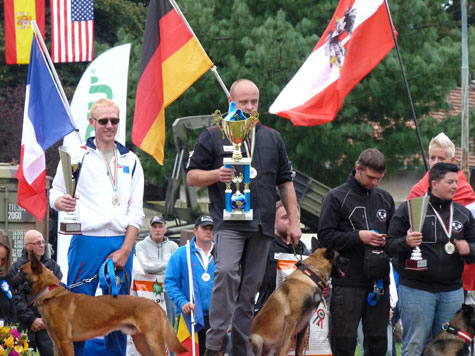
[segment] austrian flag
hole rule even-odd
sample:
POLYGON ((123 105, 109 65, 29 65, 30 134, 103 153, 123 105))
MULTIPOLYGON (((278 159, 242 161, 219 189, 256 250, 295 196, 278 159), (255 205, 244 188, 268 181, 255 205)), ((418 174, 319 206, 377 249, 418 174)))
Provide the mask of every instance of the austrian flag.
POLYGON ((386 55, 394 46, 392 31, 384 0, 341 0, 327 28, 314 49, 303 65, 282 91, 271 106, 269 111, 280 116, 291 119, 294 125, 311 126, 320 125, 332 121, 340 109, 346 96, 386 55))

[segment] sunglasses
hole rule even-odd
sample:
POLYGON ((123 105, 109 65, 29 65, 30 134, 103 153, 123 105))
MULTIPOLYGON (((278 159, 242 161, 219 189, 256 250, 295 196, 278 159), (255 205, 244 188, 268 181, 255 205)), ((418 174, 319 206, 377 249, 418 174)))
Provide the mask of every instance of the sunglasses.
POLYGON ((93 118, 99 125, 104 126, 110 121, 112 125, 117 125, 119 123, 120 119, 118 118, 105 118, 97 119, 93 118))

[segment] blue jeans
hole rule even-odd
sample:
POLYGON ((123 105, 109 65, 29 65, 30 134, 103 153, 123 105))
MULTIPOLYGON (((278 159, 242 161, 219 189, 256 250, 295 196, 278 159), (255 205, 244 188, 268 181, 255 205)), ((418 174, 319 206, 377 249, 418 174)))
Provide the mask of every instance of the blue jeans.
POLYGON ((464 300, 462 288, 453 291, 445 292, 430 292, 414 288, 411 288, 401 284, 399 287, 399 304, 403 328, 402 343, 402 356, 420 356, 428 343, 442 331, 442 325, 450 320, 461 307, 464 300))

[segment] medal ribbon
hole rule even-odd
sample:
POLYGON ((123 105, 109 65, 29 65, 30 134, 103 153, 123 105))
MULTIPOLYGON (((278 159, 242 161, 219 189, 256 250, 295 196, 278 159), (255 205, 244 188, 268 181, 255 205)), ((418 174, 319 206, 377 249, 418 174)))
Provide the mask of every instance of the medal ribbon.
POLYGON ((208 261, 204 260, 201 254, 197 251, 195 251, 195 253, 204 271, 204 273, 207 273, 207 270, 209 266, 209 264, 212 260, 213 259, 213 255, 211 253, 209 257, 208 256, 208 261), (205 266, 205 262, 207 262, 206 264, 205 266))
POLYGON ((453 203, 451 203, 450 206, 450 214, 449 225, 449 229, 447 229, 444 222, 439 214, 433 206, 432 207, 436 215, 436 216, 442 227, 444 232, 450 241, 450 240, 452 233, 453 213, 453 203))
POLYGON ((255 145, 255 131, 256 127, 254 126, 252 130, 251 139, 251 151, 249 151, 249 148, 246 139, 244 142, 245 149, 248 157, 251 158, 251 163, 252 161, 255 145))
POLYGON ((98 150, 102 159, 106 166, 110 180, 114 193, 117 191, 117 172, 118 168, 117 159, 117 150, 115 146, 113 151, 114 155, 114 175, 112 175, 112 172, 109 164, 102 153, 98 148, 98 150))

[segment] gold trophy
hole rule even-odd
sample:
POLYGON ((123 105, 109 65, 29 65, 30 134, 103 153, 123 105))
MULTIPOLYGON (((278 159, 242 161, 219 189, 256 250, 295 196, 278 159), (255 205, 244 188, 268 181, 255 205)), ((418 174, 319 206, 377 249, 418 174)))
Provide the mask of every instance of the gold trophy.
MULTIPOLYGON (((423 227, 429 202, 429 195, 424 196, 408 200, 407 202, 409 219, 410 221, 411 230, 415 232, 421 232, 423 227)), ((422 258, 422 253, 418 245, 413 250, 411 254, 411 258, 406 261, 406 265, 405 269, 419 271, 426 270, 428 269, 427 260, 422 258)))
MULTIPOLYGON (((75 196, 76 189, 82 163, 84 155, 86 151, 78 147, 76 148, 65 146, 60 146, 59 150, 65 185, 66 192, 73 197, 75 196)), ((81 234, 81 226, 77 219, 75 212, 66 212, 64 219, 60 223, 59 233, 67 235, 77 235, 81 234)))
POLYGON ((243 172, 237 176, 233 175, 232 181, 236 186, 235 192, 232 191, 231 183, 226 183, 225 198, 226 202, 223 212, 223 220, 233 220, 246 221, 253 220, 253 211, 250 207, 250 180, 257 175, 257 171, 251 166, 252 160, 252 151, 254 147, 250 150, 250 157, 242 158, 241 147, 242 144, 258 122, 258 115, 257 111, 253 111, 249 117, 245 116, 240 109, 236 109, 236 104, 232 101, 228 113, 224 119, 218 109, 213 115, 216 124, 222 132, 224 138, 225 136, 234 147, 232 158, 226 157, 222 160, 226 168, 231 168, 234 166, 243 166, 243 172), (240 192, 239 186, 242 182, 244 185, 244 194, 240 192))

